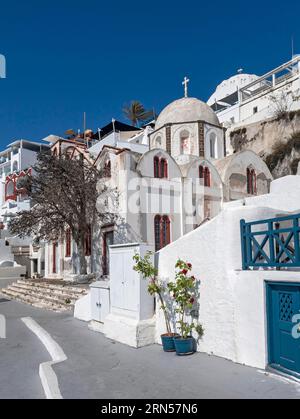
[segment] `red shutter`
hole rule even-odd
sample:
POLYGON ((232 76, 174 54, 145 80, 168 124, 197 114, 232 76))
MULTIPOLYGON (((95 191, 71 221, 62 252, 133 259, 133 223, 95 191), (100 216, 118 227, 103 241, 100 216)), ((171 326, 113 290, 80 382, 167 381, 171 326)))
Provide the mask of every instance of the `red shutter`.
POLYGON ((161 217, 160 215, 156 215, 154 219, 154 227, 155 245, 155 250, 157 251, 161 249, 161 217))
POLYGON ((69 229, 67 229, 66 234, 65 241, 66 247, 66 251, 65 255, 66 257, 70 257, 71 255, 71 230, 69 229))
POLYGON ((203 179, 204 175, 203 171, 203 167, 201 164, 199 167, 199 178, 202 179, 203 179))
POLYGON ((205 167, 204 172, 204 186, 209 187, 210 187, 211 182, 210 181, 210 171, 208 167, 205 167))
POLYGON ((154 176, 155 178, 159 178, 160 176, 159 161, 159 159, 156 155, 154 158, 154 176))
POLYGON ((162 237, 161 246, 164 247, 169 244, 170 244, 171 240, 170 235, 170 221, 168 216, 164 216, 162 220, 162 229, 161 227, 162 233, 162 237))

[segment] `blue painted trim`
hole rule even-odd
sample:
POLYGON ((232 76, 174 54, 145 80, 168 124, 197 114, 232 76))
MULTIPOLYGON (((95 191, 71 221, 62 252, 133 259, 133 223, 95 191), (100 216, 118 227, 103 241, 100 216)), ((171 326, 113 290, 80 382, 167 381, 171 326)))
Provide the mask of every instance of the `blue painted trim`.
POLYGON ((241 247, 242 259, 242 267, 244 271, 252 267, 275 267, 273 268, 288 267, 293 268, 300 267, 300 241, 299 237, 300 233, 300 214, 255 221, 246 223, 244 219, 240 220, 241 247), (280 223, 286 221, 291 221, 291 227, 280 228, 280 223), (263 225, 261 230, 257 229, 258 225, 263 225), (269 226, 266 231, 265 225, 269 226), (294 247, 290 246, 293 241, 294 247), (252 231, 253 226, 256 230, 252 231), (281 236, 285 233, 285 237, 281 236))

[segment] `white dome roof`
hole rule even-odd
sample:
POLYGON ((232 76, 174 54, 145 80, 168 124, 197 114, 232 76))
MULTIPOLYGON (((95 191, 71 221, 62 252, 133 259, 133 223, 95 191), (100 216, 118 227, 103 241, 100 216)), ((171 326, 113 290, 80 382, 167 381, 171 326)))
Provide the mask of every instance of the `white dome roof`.
POLYGON ((218 85, 215 92, 211 96, 207 102, 210 106, 216 102, 214 101, 219 101, 232 94, 236 92, 238 88, 244 87, 259 78, 257 75, 251 74, 247 74, 241 73, 243 74, 237 74, 224 81, 218 85))
POLYGON ((159 129, 166 124, 179 123, 191 122, 198 121, 204 121, 211 124, 216 125, 220 125, 220 123, 217 116, 210 106, 196 98, 191 98, 182 98, 171 103, 167 107, 163 109, 158 118, 155 125, 155 129, 159 129))

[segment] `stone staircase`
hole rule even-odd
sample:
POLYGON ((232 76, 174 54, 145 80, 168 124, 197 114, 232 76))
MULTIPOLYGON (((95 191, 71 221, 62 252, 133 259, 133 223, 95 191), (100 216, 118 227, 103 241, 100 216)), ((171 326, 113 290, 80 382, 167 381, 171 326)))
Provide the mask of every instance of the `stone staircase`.
POLYGON ((40 308, 50 310, 57 312, 72 311, 77 300, 86 295, 88 291, 87 287, 75 285, 71 283, 66 283, 62 281, 40 280, 18 280, 8 287, 1 290, 0 291, 5 297, 40 308))

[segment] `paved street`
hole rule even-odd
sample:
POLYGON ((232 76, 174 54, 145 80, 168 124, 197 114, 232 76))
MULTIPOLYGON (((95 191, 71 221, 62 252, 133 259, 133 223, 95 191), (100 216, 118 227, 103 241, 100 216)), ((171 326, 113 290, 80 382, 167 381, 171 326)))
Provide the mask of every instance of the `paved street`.
POLYGON ((21 320, 22 317, 32 317, 39 325, 43 327, 62 348, 68 359, 60 364, 54 366, 63 398, 246 398, 300 398, 300 385, 276 376, 269 376, 255 369, 235 364, 226 360, 198 353, 192 357, 180 358, 173 354, 164 353, 158 345, 137 350, 108 340, 102 335, 89 331, 86 324, 76 320, 69 314, 59 314, 40 310, 15 302, 10 302, 0 298, 0 313, 7 317, 7 339, 0 340, 0 398, 45 398, 38 373, 39 363, 51 360, 50 356, 38 338, 26 326, 21 320))

